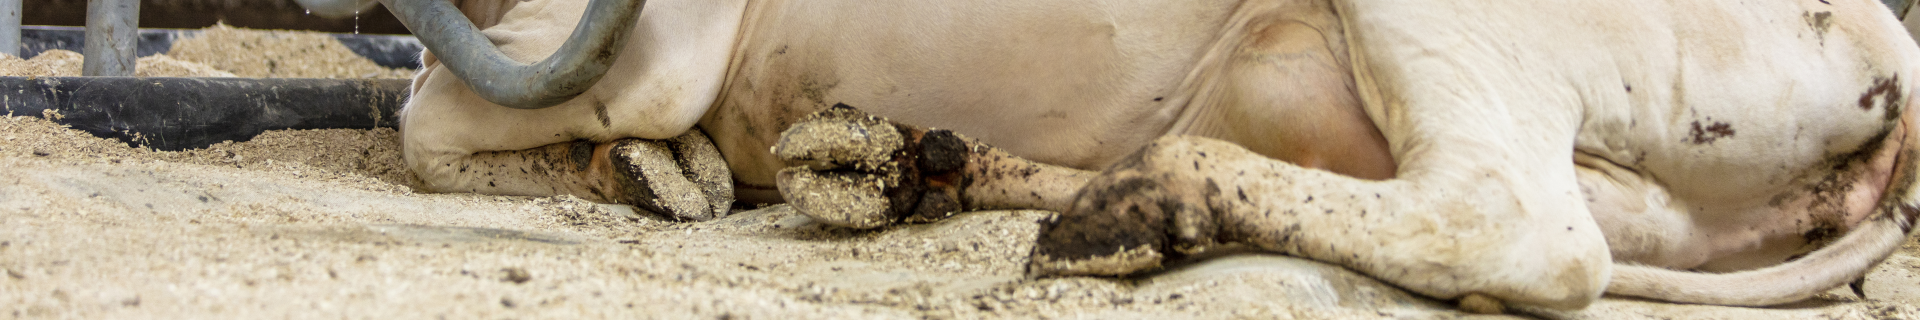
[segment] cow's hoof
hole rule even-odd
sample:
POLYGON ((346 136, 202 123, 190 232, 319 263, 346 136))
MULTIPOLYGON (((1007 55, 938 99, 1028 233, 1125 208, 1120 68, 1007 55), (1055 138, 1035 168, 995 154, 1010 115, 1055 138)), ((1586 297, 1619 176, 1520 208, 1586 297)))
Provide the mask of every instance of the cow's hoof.
POLYGON ((829 225, 863 229, 885 226, 899 219, 889 195, 890 187, 899 188, 905 178, 895 156, 907 142, 900 129, 883 119, 840 105, 833 108, 809 115, 784 132, 771 152, 793 166, 778 172, 777 183, 783 197, 797 211, 829 225))
POLYGON ((733 200, 731 175, 717 149, 708 138, 696 129, 686 134, 667 140, 626 139, 614 142, 610 155, 623 194, 627 195, 623 202, 686 221, 705 221, 725 216, 730 211, 733 200))
POLYGON ((959 171, 966 164, 967 146, 966 139, 946 130, 927 130, 896 124, 843 105, 810 115, 786 131, 771 152, 794 166, 781 171, 776 179, 782 195, 798 211, 826 224, 861 229, 880 227, 897 222, 916 222, 936 220, 960 211, 959 171))
POLYGON ((772 152, 778 157, 792 164, 798 164, 817 171, 844 169, 871 172, 897 168, 895 156, 906 144, 907 139, 898 127, 879 117, 873 116, 844 105, 837 105, 832 108, 809 115, 782 133, 780 141, 774 146, 772 152))
POLYGON ((890 210, 889 202, 885 194, 888 179, 882 176, 845 171, 815 171, 803 166, 788 167, 778 173, 777 182, 784 198, 796 211, 812 217, 819 222, 847 228, 866 229, 885 226, 898 219, 890 210))
POLYGON ((1180 206, 1160 202, 1150 189, 1159 189, 1159 184, 1152 180, 1135 177, 1095 181, 1083 190, 1073 209, 1043 221, 1031 258, 1028 273, 1034 276, 1074 276, 1079 275, 1116 276, 1157 269, 1169 253, 1168 223, 1180 206))
POLYGON ((1062 276, 1120 276, 1159 268, 1166 257, 1162 252, 1164 237, 1153 233, 1128 233, 1089 224, 1074 224, 1085 220, 1057 216, 1042 223, 1040 235, 1031 255, 1028 274, 1035 277, 1062 276))

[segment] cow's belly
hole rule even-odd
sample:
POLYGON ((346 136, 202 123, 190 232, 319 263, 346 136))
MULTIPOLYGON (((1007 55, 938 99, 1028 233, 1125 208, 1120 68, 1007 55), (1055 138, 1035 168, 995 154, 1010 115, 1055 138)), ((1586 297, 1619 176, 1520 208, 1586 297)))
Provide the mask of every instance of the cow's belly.
MULTIPOLYGON (((1869 213, 1884 189, 1898 142, 1881 143, 1895 129, 1908 87, 1900 79, 1910 79, 1912 48, 1879 53, 1873 44, 1893 42, 1877 34, 1847 33, 1841 28, 1814 27, 1805 17, 1831 8, 1814 3, 1806 10, 1694 10, 1670 8, 1685 12, 1731 12, 1726 15, 1672 22, 1674 38, 1621 38, 1601 40, 1613 49, 1609 56, 1585 58, 1611 62, 1613 77, 1598 77, 1580 87, 1587 112, 1576 146, 1581 183, 1588 196, 1588 206, 1603 227, 1617 259, 1660 266, 1714 270, 1746 269, 1779 263, 1845 233, 1869 213)), ((1831 12, 1831 19, 1875 20, 1857 16, 1884 12, 1831 12)), ((1737 5, 1701 3, 1680 5, 1737 5)))
POLYGON ((1233 3, 1205 4, 1134 1, 1066 4, 1054 1, 984 1, 902 2, 876 6, 867 1, 807 1, 803 5, 774 1, 756 3, 720 102, 701 123, 726 155, 741 188, 771 190, 775 172, 784 165, 765 151, 796 118, 841 102, 906 124, 949 129, 1036 161, 1094 171, 1165 133, 1185 101, 1180 85, 1208 45, 1217 40, 1220 25, 1233 8, 1233 3))

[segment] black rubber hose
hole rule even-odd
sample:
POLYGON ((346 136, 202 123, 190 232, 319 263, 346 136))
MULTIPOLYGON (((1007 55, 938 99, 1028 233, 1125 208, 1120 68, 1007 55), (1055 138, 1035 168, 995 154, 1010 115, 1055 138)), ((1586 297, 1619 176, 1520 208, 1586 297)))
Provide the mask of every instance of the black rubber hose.
POLYGON ((397 126, 396 112, 408 96, 409 80, 198 78, 72 77, 0 77, 0 92, 6 92, 0 103, 7 115, 42 117, 101 137, 117 139, 130 145, 168 151, 199 148, 225 141, 245 141, 267 130, 341 128, 364 129, 397 126))

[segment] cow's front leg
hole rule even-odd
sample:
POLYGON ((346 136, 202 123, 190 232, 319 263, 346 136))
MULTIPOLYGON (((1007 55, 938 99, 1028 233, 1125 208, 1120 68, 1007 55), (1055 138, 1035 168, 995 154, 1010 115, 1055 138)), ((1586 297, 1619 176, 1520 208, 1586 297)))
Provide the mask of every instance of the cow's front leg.
POLYGON ((1545 206, 1527 193, 1542 191, 1500 182, 1516 178, 1512 172, 1472 171, 1468 174, 1421 175, 1384 181, 1363 180, 1268 159, 1231 143, 1198 137, 1167 137, 1116 164, 1081 190, 1073 209, 1043 223, 1029 269, 1035 275, 1122 275, 1156 268, 1168 257, 1197 253, 1221 243, 1241 243, 1262 249, 1341 265, 1430 296, 1448 300, 1485 295, 1504 301, 1564 308, 1580 307, 1598 297, 1605 285, 1610 265, 1605 244, 1595 224, 1561 213, 1572 208, 1545 206))
POLYGON ((604 143, 585 141, 564 142, 525 150, 483 152, 461 157, 449 157, 437 165, 427 165, 428 170, 417 170, 435 191, 534 196, 572 195, 596 202, 628 204, 682 220, 700 221, 723 217, 730 209, 733 198, 730 173, 713 144, 697 129, 666 140, 622 139, 604 143))
POLYGON ((947 217, 957 212, 987 209, 1021 209, 1066 210, 1074 193, 1092 176, 1092 172, 1037 163, 1018 157, 948 130, 928 129, 891 122, 842 105, 810 115, 785 132, 772 152, 794 166, 780 171, 777 182, 783 197, 798 211, 829 224, 853 228, 874 228, 897 222, 925 222, 947 217))

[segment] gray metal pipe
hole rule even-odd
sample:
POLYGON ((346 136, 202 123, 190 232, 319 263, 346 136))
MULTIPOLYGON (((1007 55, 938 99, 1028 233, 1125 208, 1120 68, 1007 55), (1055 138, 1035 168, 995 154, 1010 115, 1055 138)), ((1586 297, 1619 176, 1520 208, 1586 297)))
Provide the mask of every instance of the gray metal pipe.
POLYGON ((19 57, 21 44, 21 25, 23 5, 23 0, 0 0, 0 54, 19 57))
POLYGON ((82 76, 133 76, 135 69, 139 0, 88 0, 85 43, 83 49, 84 58, 82 68, 82 76))
POLYGON ((425 0, 381 0, 384 5, 416 35, 427 49, 431 51, 476 93, 491 102, 516 109, 537 109, 553 106, 571 99, 586 91, 603 76, 619 54, 644 5, 645 0, 593 0, 582 19, 562 47, 555 53, 536 63, 524 64, 509 58, 488 40, 460 11, 447 1, 425 0))

